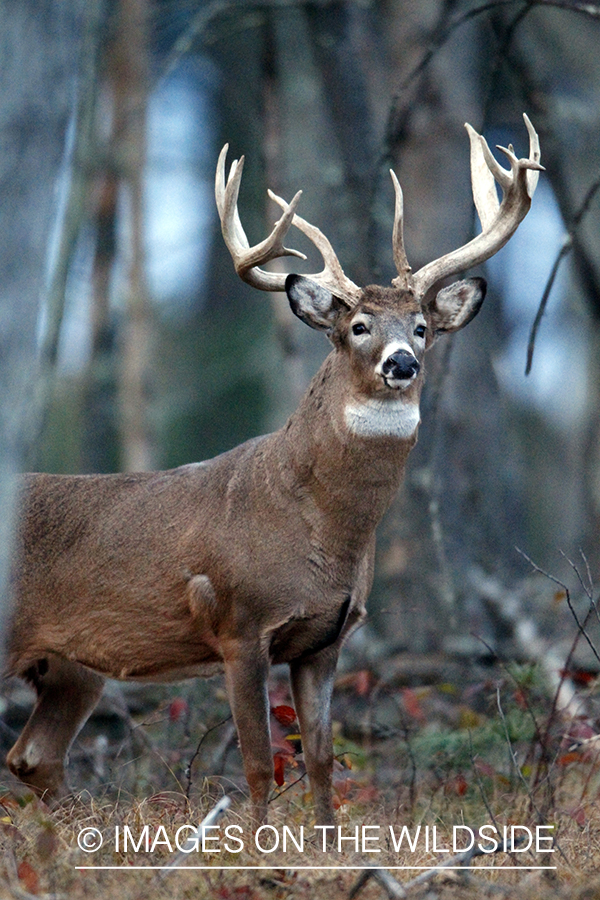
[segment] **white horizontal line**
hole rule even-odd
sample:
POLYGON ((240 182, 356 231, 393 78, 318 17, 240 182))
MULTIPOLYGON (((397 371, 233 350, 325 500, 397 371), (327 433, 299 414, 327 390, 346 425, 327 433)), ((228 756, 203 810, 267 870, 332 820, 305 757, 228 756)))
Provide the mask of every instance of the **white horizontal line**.
POLYGON ((555 870, 558 866, 445 866, 441 865, 417 866, 334 866, 298 866, 291 864, 286 866, 222 866, 210 865, 206 866, 190 865, 139 866, 133 865, 109 866, 75 866, 75 870, 122 870, 126 871, 139 870, 151 871, 156 870, 186 870, 285 870, 377 870, 383 868, 390 871, 407 870, 437 870, 441 871, 456 870, 464 871, 468 869, 476 870, 501 870, 505 872, 516 870, 555 870))

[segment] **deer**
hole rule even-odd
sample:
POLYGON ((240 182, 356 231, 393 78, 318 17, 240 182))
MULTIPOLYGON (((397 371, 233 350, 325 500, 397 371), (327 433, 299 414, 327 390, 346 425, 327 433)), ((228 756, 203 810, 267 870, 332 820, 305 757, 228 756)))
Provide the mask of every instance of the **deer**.
POLYGON ((9 770, 44 799, 55 800, 68 794, 65 770, 72 743, 99 700, 105 679, 170 682, 222 671, 238 737, 254 824, 265 823, 273 778, 267 682, 271 665, 287 663, 317 823, 333 825, 331 700, 340 648, 363 618, 373 579, 376 528, 403 480, 408 455, 417 441, 425 354, 438 337, 466 327, 480 309, 487 288, 483 277, 465 278, 433 291, 440 281, 484 262, 507 242, 529 210, 541 168, 538 135, 526 115, 530 156, 518 159, 512 146, 500 149, 508 159, 509 170, 498 164, 485 139, 470 126, 472 192, 483 230, 469 242, 412 273, 404 247, 402 189, 391 170, 395 199, 392 241, 396 275, 389 286, 358 286, 347 277, 326 235, 296 214, 300 190, 289 203, 268 191, 283 211, 266 240, 251 247, 238 214, 238 199, 244 159, 234 161, 225 178, 227 144, 220 153, 216 174, 216 200, 223 236, 240 279, 261 291, 286 293, 292 312, 311 328, 324 332, 333 347, 295 410, 281 430, 252 439, 212 459, 164 471, 91 475, 24 474, 12 573, 13 606, 7 642, 5 675, 23 677, 35 690, 37 699, 29 719, 6 759, 9 770), (261 267, 278 257, 306 257, 282 243, 292 225, 305 234, 323 256, 324 270, 312 275, 269 271, 261 267))

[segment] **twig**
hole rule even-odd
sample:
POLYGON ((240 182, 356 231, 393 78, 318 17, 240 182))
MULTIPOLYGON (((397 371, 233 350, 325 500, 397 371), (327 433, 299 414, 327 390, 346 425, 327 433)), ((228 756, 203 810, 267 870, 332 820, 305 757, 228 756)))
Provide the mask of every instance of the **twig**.
POLYGON ((205 739, 210 733, 223 725, 233 718, 231 714, 226 718, 207 729, 202 736, 190 760, 186 769, 187 786, 186 789, 186 798, 189 799, 192 785, 192 766, 199 754, 203 743, 205 739))
POLYGON ((307 772, 304 772, 301 776, 284 787, 280 790, 274 792, 272 796, 269 798, 268 803, 270 803, 278 799, 285 793, 296 785, 302 782, 307 776, 307 772))
POLYGON ((560 249, 555 260, 536 313, 531 329, 528 342, 525 375, 529 375, 531 370, 535 343, 541 320, 545 312, 549 296, 553 286, 561 263, 564 257, 571 251, 573 244, 573 238, 570 232, 564 238, 560 249))
MULTIPOLYGON (((188 26, 177 39, 166 59, 159 74, 158 81, 168 77, 185 56, 192 52, 194 48, 204 37, 210 25, 223 14, 236 9, 245 12, 252 10, 261 10, 266 6, 274 8, 283 8, 308 6, 310 0, 254 0, 250 3, 245 0, 212 0, 210 2, 199 5, 199 9, 188 26)), ((332 5, 335 0, 318 0, 317 5, 325 7, 332 5)))
MULTIPOLYGON (((478 844, 474 844, 471 848, 453 856, 447 858, 427 871, 420 874, 403 886, 406 890, 430 880, 443 869, 458 866, 463 866, 468 867, 473 859, 480 856, 489 856, 499 852, 506 852, 504 845, 499 842, 495 850, 489 851, 482 850, 478 844)), ((525 840, 525 837, 517 837, 511 843, 512 848, 516 847, 525 840)))
POLYGON ((229 796, 225 794, 205 817, 198 827, 195 833, 188 838, 185 845, 174 857, 165 869, 160 870, 157 874, 158 879, 164 878, 169 869, 180 866, 184 860, 188 861, 191 853, 202 841, 205 829, 214 826, 223 813, 229 808, 231 801, 229 796))
POLYGON ((596 619, 600 622, 600 614, 598 611, 598 603, 594 601, 593 596, 594 587, 588 560, 584 552, 580 550, 582 558, 586 567, 586 573, 588 584, 586 585, 578 568, 573 561, 569 559, 563 551, 560 551, 561 555, 565 558, 575 573, 584 592, 587 597, 595 615, 596 619))
MULTIPOLYGON (((496 850, 484 850, 477 844, 473 843, 472 847, 457 854, 446 858, 429 869, 421 873, 409 882, 402 884, 398 882, 384 869, 371 869, 362 873, 354 885, 349 895, 349 900, 353 900, 372 877, 388 890, 390 898, 406 898, 410 889, 416 886, 427 882, 445 869, 461 866, 469 867, 472 860, 480 856, 489 856, 499 852, 508 852, 503 844, 497 842, 496 850)), ((511 846, 515 848, 524 841, 526 837, 517 837, 511 842, 511 846)))
POLYGON ((361 874, 353 886, 348 896, 350 900, 358 896, 370 879, 377 881, 384 889, 392 900, 404 900, 407 896, 406 892, 403 886, 385 869, 378 868, 376 869, 368 869, 361 874))
MULTIPOLYGON (((455 31, 471 20, 487 12, 504 7, 512 6, 524 0, 492 0, 478 7, 472 8, 450 23, 444 28, 440 28, 438 35, 432 39, 432 44, 426 51, 423 57, 403 82, 401 86, 401 91, 405 90, 422 72, 429 64, 437 51, 451 38, 455 31)), ((542 6, 558 8, 567 11, 584 14, 592 18, 600 18, 600 4, 588 3, 584 0, 571 2, 567 0, 528 0, 526 7, 542 6)))
MULTIPOLYGON (((502 669, 515 685, 521 691, 525 705, 534 726, 534 733, 530 746, 529 754, 533 755, 536 744, 541 748, 541 752, 536 771, 536 775, 533 780, 534 790, 541 786, 544 780, 540 776, 541 767, 545 766, 545 778, 549 780, 550 771, 555 764, 558 752, 551 759, 548 737, 550 724, 552 720, 552 713, 548 719, 545 730, 542 732, 529 698, 528 694, 522 692, 522 687, 512 671, 504 662, 500 661, 502 669)), ((484 639, 479 636, 477 637, 493 655, 493 650, 484 639)), ((488 808, 483 794, 481 782, 477 772, 476 774, 484 802, 488 808)), ((555 690, 552 709, 555 710, 558 694, 555 690)), ((539 657, 535 662, 540 665, 539 657)), ((565 671, 564 666, 559 671, 565 671)), ((492 816, 493 825, 496 824, 492 816)), ((487 810, 492 815, 491 810, 487 810)))
POLYGON ((506 741, 508 747, 510 758, 519 779, 523 785, 529 797, 532 807, 541 821, 541 814, 536 805, 530 789, 518 763, 516 758, 516 754, 513 748, 508 729, 508 727, 501 703, 500 689, 498 686, 496 690, 497 700, 497 706, 503 727, 506 741))
MULTIPOLYGON (((568 587, 558 579, 538 566, 524 553, 517 548, 518 552, 525 558, 536 571, 545 576, 564 590, 568 606, 578 626, 578 631, 574 638, 564 663, 560 671, 560 679, 557 686, 553 702, 540 743, 544 751, 546 751, 550 730, 554 721, 559 702, 559 696, 562 688, 567 678, 567 674, 581 634, 585 637, 595 655, 598 655, 585 629, 593 611, 597 611, 597 607, 592 598, 591 591, 592 584, 591 575, 588 567, 588 579, 590 583, 590 589, 586 588, 580 575, 575 567, 570 563, 574 567, 584 591, 590 600, 590 607, 583 622, 580 622, 572 604, 568 587)), ((533 782, 535 788, 543 782, 540 778, 540 767, 543 761, 548 765, 548 760, 540 760, 533 782)), ((549 777, 549 766, 548 768, 546 777, 549 777)))
POLYGON ((600 187, 600 175, 590 186, 578 211, 573 217, 572 221, 554 262, 547 282, 530 332, 527 350, 527 357, 525 375, 529 375, 531 370, 536 337, 553 286, 561 263, 565 256, 572 250, 576 233, 582 219, 587 212, 595 195, 600 187))
MULTIPOLYGON (((540 824, 544 822, 545 818, 542 814, 536 803, 532 792, 516 760, 516 754, 512 746, 505 716, 502 707, 500 693, 500 689, 497 687, 497 704, 499 713, 502 723, 508 748, 512 763, 519 779, 522 783, 528 796, 531 807, 534 811, 540 824)), ((565 861, 568 861, 566 856, 555 837, 554 838, 553 844, 565 861)))
POLYGON ((500 834, 500 830, 493 812, 490 806, 484 790, 480 775, 475 764, 475 757, 472 739, 472 733, 470 727, 468 732, 469 738, 470 757, 473 770, 478 786, 481 798, 491 822, 496 829, 497 833, 500 834))
POLYGON ((577 625, 579 632, 569 653, 565 667, 566 667, 574 652, 579 635, 583 636, 597 661, 600 662, 600 655, 596 649, 585 629, 586 626, 593 612, 597 613, 596 604, 592 602, 591 603, 583 623, 579 620, 578 616, 573 606, 569 589, 564 583, 534 563, 529 556, 518 548, 516 548, 518 553, 539 573, 544 575, 564 590, 568 607, 577 625))

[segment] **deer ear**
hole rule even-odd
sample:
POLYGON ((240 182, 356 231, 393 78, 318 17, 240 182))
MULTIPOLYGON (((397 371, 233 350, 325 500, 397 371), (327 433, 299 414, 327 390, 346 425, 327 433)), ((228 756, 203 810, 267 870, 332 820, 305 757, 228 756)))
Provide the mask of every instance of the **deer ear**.
POLYGON ((486 281, 482 278, 475 277, 456 282, 441 289, 429 306, 429 313, 431 330, 434 336, 457 331, 469 323, 477 314, 483 302, 487 288, 486 281))
POLYGON ((343 305, 329 290, 304 276, 291 274, 286 279, 285 288, 291 308, 295 315, 312 328, 320 330, 328 330, 332 328, 341 312, 346 309, 343 305))

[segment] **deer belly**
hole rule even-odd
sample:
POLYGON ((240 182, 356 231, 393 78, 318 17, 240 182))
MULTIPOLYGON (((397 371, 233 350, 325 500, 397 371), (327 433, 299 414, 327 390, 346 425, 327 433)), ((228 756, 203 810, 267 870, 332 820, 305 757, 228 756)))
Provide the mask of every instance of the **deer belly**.
POLYGON ((203 580, 199 577, 184 581, 164 598, 152 597, 142 590, 135 598, 130 592, 89 595, 78 606, 73 602, 51 603, 52 597, 43 597, 44 602, 38 602, 37 596, 20 598, 9 642, 9 671, 20 673, 33 661, 52 653, 85 666, 107 677, 123 680, 143 680, 168 681, 214 673, 221 662, 221 655, 210 622, 212 596, 203 580), (207 598, 203 607, 202 597, 207 598))

